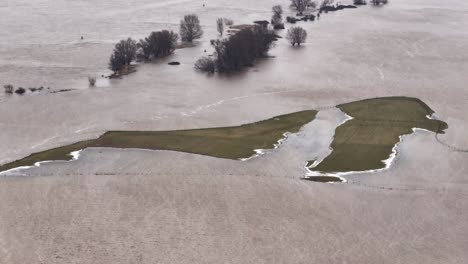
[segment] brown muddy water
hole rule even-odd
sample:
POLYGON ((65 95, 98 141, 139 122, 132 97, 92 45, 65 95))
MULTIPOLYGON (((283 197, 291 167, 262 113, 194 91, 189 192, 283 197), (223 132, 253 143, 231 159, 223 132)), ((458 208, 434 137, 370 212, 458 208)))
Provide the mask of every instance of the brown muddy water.
POLYGON ((270 53, 274 57, 259 61, 255 67, 233 76, 209 76, 193 71, 193 63, 211 49, 208 40, 217 37, 215 22, 217 17, 230 17, 238 24, 269 18, 271 5, 281 3, 288 14, 287 1, 169 0, 107 1, 21 0, 0 2, 0 81, 18 86, 76 90, 69 92, 0 96, 0 163, 4 164, 40 151, 96 137, 108 130, 168 130, 241 125, 287 113, 311 109, 323 110, 301 132, 288 138, 279 149, 243 163, 175 152, 130 150, 85 149, 77 161, 49 163, 20 172, 34 177, 1 177, 0 185, 0 263, 364 263, 463 263, 467 260, 468 156, 462 150, 468 148, 468 91, 466 87, 468 66, 468 1, 391 0, 390 4, 380 8, 364 7, 322 15, 320 21, 299 24, 309 32, 308 42, 302 48, 291 48, 283 38, 270 53), (380 173, 349 175, 346 184, 324 184, 300 180, 306 174, 304 161, 319 159, 328 153, 335 129, 345 118, 341 112, 328 106, 367 98, 396 95, 416 97, 428 104, 450 127, 439 139, 453 148, 440 144, 431 132, 419 131, 406 137, 400 145, 393 166, 380 173), (142 38, 151 31, 165 28, 177 30, 178 21, 188 10, 199 14, 206 33, 196 47, 179 50, 167 59, 139 67, 137 72, 118 80, 98 79, 98 87, 87 88, 87 77, 105 74, 113 43, 125 37, 142 38), (167 66, 169 61, 181 61, 180 66, 167 66))

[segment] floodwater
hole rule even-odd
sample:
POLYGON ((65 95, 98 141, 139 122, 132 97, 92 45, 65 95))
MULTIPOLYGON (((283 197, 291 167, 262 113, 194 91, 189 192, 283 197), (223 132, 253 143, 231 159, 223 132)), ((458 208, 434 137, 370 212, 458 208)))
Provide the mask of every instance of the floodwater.
POLYGON ((108 130, 161 130, 235 125, 253 122, 286 113, 309 109, 325 110, 299 134, 290 136, 278 150, 242 163, 174 152, 127 150, 84 150, 78 160, 66 163, 47 163, 22 173, 44 177, 1 177, 0 183, 0 263, 318 263, 462 263, 467 260, 468 156, 462 150, 468 148, 468 91, 466 87, 468 66, 468 1, 392 0, 386 7, 374 8, 369 6, 322 15, 320 21, 298 24, 308 30, 309 40, 302 48, 291 48, 283 38, 270 53, 274 57, 259 61, 255 67, 231 76, 210 76, 194 71, 193 64, 200 57, 211 52, 209 40, 217 37, 215 22, 217 17, 230 17, 238 24, 269 18, 271 5, 281 3, 288 14, 287 1, 177 0, 100 1, 32 0, 5 1, 0 2, 0 82, 26 87, 50 86, 52 90, 77 89, 69 92, 0 96, 0 164, 12 161, 36 152, 98 136, 108 130), (343 119, 338 111, 326 107, 366 98, 392 95, 417 97, 426 102, 450 128, 439 138, 454 149, 440 144, 431 133, 420 131, 406 138, 398 148, 398 155, 390 169, 379 173, 350 175, 347 184, 331 185, 303 181, 305 161, 319 158, 328 152, 334 129, 343 119), (169 58, 139 67, 137 72, 118 80, 98 80, 98 87, 87 88, 87 77, 107 74, 107 62, 115 42, 129 36, 138 39, 159 28, 177 30, 178 21, 188 11, 198 13, 206 32, 196 47, 179 50, 169 58), (167 66, 168 61, 181 61, 181 66, 167 66))

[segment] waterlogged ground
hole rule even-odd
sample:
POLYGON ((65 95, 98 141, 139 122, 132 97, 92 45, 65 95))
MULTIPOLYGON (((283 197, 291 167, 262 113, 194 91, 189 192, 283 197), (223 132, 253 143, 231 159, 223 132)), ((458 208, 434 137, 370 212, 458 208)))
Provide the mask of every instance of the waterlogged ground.
POLYGON ((176 1, 85 1, 30 0, 0 3, 0 81, 18 86, 44 86, 53 89, 78 89, 72 92, 0 96, 0 163, 4 164, 37 152, 97 137, 108 130, 171 130, 242 125, 287 113, 311 109, 321 110, 314 121, 305 126, 301 132, 288 138, 278 150, 243 163, 177 152, 97 149, 83 151, 75 162, 46 163, 20 173, 30 177, 1 177, 0 183, 0 263, 221 263, 463 263, 467 258, 467 191, 468 159, 463 150, 468 147, 467 127, 468 93, 464 72, 468 70, 468 39, 465 32, 468 25, 468 5, 467 1, 393 0, 384 8, 365 7, 323 15, 320 21, 301 25, 309 31, 308 43, 300 49, 291 49, 283 38, 270 53, 274 58, 263 60, 245 72, 234 76, 207 76, 193 71, 193 63, 201 56, 211 52, 208 40, 216 37, 214 20, 225 15, 240 24, 270 17, 271 1, 176 1), (437 118, 448 123, 449 129, 436 140, 433 132, 419 131, 403 139, 392 167, 377 174, 360 173, 347 176, 347 184, 322 184, 302 180, 307 160, 318 160, 329 154, 335 128, 347 119, 342 112, 329 106, 370 98, 395 95, 419 98, 434 110, 437 118), (141 38, 153 30, 168 28, 176 30, 178 21, 187 10, 198 13, 207 33, 195 48, 179 50, 167 60, 139 67, 138 72, 119 80, 98 80, 98 88, 87 89, 87 76, 107 73, 106 67, 113 43, 127 36, 141 38), (165 63, 179 60, 181 65, 173 68, 165 63))

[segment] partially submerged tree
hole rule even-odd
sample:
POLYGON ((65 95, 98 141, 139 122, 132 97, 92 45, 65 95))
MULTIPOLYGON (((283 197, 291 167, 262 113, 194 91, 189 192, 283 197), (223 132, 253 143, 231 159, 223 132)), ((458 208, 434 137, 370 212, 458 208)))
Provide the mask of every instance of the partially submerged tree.
POLYGON ((307 37, 307 31, 300 27, 293 27, 288 30, 286 38, 288 39, 292 46, 295 46, 296 44, 299 46, 306 41, 307 37))
POLYGON ((134 61, 136 57, 137 47, 136 41, 130 38, 126 40, 122 40, 115 45, 113 53, 110 59, 109 68, 115 73, 120 71, 130 65, 132 61, 134 61))
POLYGON ((222 18, 218 18, 216 21, 217 29, 218 33, 222 36, 224 31, 224 19, 222 18))
POLYGON ((147 37, 139 41, 138 46, 138 59, 146 61, 155 59, 159 57, 164 57, 172 54, 176 47, 176 44, 178 39, 178 35, 172 31, 164 30, 163 31, 153 32, 147 37))
POLYGON ((284 29, 284 25, 282 16, 283 12, 282 8, 280 5, 276 5, 272 7, 273 15, 272 14, 271 24, 273 25, 274 29, 284 29))
POLYGON ((191 42, 195 39, 201 38, 203 34, 203 30, 202 30, 198 16, 194 14, 188 14, 190 15, 185 15, 183 20, 181 20, 180 25, 180 33, 179 31, 182 40, 184 41, 191 42))
MULTIPOLYGON (((229 38, 220 40, 212 40, 211 44, 212 44, 215 50, 215 57, 214 61, 215 67, 218 72, 226 72, 237 71, 246 66, 252 66, 255 60, 259 57, 266 55, 266 54, 273 44, 273 41, 276 40, 276 36, 273 31, 264 28, 260 26, 252 26, 254 27, 244 28, 229 38)), ((208 61, 199 61, 201 66, 203 62, 208 65, 208 61)), ((202 69, 206 67, 196 67, 202 69)))
POLYGON ((311 0, 291 0, 291 7, 295 8, 297 11, 298 15, 302 15, 304 11, 308 8, 311 3, 311 0))

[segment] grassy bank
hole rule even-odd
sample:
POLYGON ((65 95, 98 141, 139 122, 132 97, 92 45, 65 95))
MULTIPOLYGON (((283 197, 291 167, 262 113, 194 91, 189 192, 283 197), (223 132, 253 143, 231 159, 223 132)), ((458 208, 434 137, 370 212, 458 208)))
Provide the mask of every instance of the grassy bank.
POLYGON ((236 159, 247 158, 255 154, 255 149, 265 149, 272 148, 277 141, 282 138, 284 133, 289 132, 294 133, 299 131, 301 127, 310 122, 315 118, 317 112, 313 110, 309 110, 275 117, 267 120, 241 126, 187 130, 165 131, 113 131, 107 132, 97 139, 85 141, 33 154, 27 157, 11 163, 0 166, 0 172, 23 166, 31 166, 38 162, 52 160, 71 160, 70 152, 79 150, 90 147, 129 148, 133 148, 157 150, 170 150, 204 155, 221 158, 232 159, 236 159))
POLYGON ((337 106, 345 113, 354 118, 348 121, 336 129, 334 141, 331 146, 333 150, 331 154, 315 167, 310 170, 327 173, 336 172, 362 171, 380 169, 385 167, 383 160, 389 159, 393 148, 400 140, 400 136, 413 133, 412 128, 419 128, 428 130, 437 133, 442 133, 448 127, 446 123, 441 121, 428 119, 427 116, 435 113, 425 103, 418 99, 405 97, 389 97, 385 98, 378 98, 349 103, 337 106))

